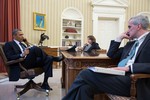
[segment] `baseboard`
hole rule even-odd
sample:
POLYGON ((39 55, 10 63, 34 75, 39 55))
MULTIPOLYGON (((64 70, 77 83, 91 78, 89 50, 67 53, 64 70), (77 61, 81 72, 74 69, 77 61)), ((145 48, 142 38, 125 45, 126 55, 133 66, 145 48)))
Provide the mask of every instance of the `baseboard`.
POLYGON ((0 73, 0 83, 4 82, 9 80, 7 73, 0 73))
POLYGON ((8 76, 7 78, 0 79, 0 83, 7 81, 9 81, 9 80, 8 76))

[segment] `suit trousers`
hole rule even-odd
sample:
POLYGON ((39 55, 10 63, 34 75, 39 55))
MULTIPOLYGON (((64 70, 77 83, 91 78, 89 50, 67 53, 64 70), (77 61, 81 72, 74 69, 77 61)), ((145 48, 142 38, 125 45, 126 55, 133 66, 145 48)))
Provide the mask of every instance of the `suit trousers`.
POLYGON ((22 63, 23 66, 28 69, 39 67, 42 67, 43 68, 45 73, 45 77, 52 77, 52 68, 53 60, 52 56, 48 56, 41 48, 34 46, 35 47, 31 47, 30 50, 29 54, 27 55, 25 59, 22 63))
POLYGON ((68 92, 64 98, 61 100, 94 100, 94 94, 103 93, 107 93, 116 95, 125 96, 130 96, 130 94, 131 80, 129 75, 123 76, 112 75, 106 74, 96 73, 88 69, 81 71, 76 78, 72 85, 68 91, 68 92))

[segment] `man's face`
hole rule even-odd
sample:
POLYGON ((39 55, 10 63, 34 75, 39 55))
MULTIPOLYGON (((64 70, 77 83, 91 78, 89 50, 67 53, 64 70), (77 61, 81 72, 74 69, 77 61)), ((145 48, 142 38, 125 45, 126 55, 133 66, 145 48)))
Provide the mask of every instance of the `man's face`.
POLYGON ((138 24, 139 25, 134 25, 132 20, 131 19, 128 23, 128 28, 127 35, 129 35, 130 39, 138 38, 137 35, 140 28, 139 29, 140 25, 138 24))
POLYGON ((19 40, 17 41, 22 42, 24 38, 23 36, 23 32, 22 31, 18 31, 16 35, 14 35, 14 39, 19 40))

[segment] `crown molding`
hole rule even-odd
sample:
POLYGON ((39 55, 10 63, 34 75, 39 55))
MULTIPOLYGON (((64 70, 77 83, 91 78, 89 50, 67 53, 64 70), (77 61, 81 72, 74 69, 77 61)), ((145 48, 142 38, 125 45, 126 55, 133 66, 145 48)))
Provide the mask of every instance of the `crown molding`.
POLYGON ((127 8, 128 6, 128 0, 93 0, 92 2, 92 6, 103 6, 114 7, 118 7, 127 8))

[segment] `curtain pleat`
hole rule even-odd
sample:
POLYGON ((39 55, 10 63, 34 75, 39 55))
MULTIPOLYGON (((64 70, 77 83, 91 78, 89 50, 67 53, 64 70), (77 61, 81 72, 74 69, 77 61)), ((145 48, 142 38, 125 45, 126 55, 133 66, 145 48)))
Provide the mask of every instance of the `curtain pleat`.
MULTIPOLYGON (((20 0, 0 0, 0 13, 1 11, 0 18, 0 42, 4 42, 11 41, 12 39, 12 30, 16 28, 19 28, 20 30, 20 0)), ((1 58, 0 59, 0 72, 4 72, 6 71, 1 58)))

